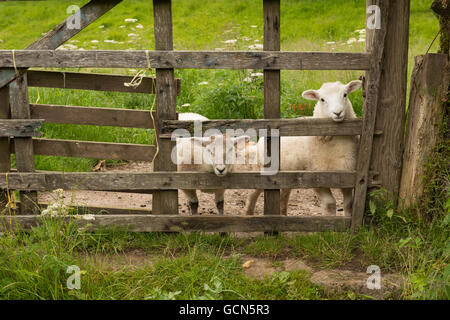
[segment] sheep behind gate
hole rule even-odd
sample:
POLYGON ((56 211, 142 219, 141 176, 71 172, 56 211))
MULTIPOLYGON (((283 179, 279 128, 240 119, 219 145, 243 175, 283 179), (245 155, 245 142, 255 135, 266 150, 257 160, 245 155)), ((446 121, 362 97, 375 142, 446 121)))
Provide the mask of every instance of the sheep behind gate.
MULTIPOLYGON (((356 170, 357 151, 359 139, 357 136, 294 136, 294 137, 280 137, 280 170, 296 171, 300 170, 323 171, 337 171, 341 170, 352 171, 356 170)), ((336 122, 341 122, 345 119, 356 118, 353 108, 348 95, 361 87, 361 81, 355 80, 345 85, 339 82, 329 83, 324 83, 319 90, 308 90, 303 92, 302 96, 307 99, 318 101, 315 106, 313 118, 330 118, 336 122)), ((323 210, 330 215, 336 215, 336 201, 331 192, 330 188, 314 188, 323 210)), ((340 190, 344 197, 344 212, 345 216, 351 216, 353 199, 353 188, 344 188, 340 190)), ((246 215, 253 215, 257 199, 263 190, 255 190, 248 196, 246 215)), ((286 215, 291 189, 282 189, 280 196, 280 214, 286 215)), ((265 139, 260 139, 258 143, 258 161, 262 169, 263 157, 265 139)))

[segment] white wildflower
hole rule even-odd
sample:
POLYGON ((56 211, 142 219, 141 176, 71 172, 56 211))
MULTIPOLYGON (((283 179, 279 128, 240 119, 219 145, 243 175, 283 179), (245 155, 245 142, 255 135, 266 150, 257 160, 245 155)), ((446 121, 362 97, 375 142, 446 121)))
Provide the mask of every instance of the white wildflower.
POLYGON ((144 29, 144 26, 141 24, 139 24, 135 26, 137 27, 135 28, 140 29, 144 29))
POLYGON ((336 42, 332 41, 325 43, 331 45, 332 44, 336 44, 336 42))
POLYGON ((137 19, 132 18, 128 18, 123 21, 128 22, 136 22, 139 20, 137 19))
POLYGON ((355 38, 350 38, 347 42, 347 44, 351 44, 357 42, 357 39, 355 38))
POLYGON ((253 28, 257 28, 257 25, 252 25, 249 27, 253 28))
POLYGON ((134 33, 130 33, 129 32, 128 37, 138 37, 139 35, 134 33))
POLYGON ((250 74, 252 78, 253 77, 259 77, 264 76, 264 74, 260 72, 256 73, 252 73, 250 74))
POLYGON ((247 77, 243 79, 244 82, 248 82, 248 83, 252 82, 252 78, 251 77, 247 77))
POLYGON ((360 38, 359 37, 358 42, 365 42, 366 41, 365 38, 360 38))
POLYGON ((101 29, 105 27, 104 25, 97 26, 99 27, 97 28, 101 29))
POLYGON ((226 44, 234 44, 238 41, 235 39, 229 39, 231 40, 222 41, 226 44))
POLYGON ((255 45, 250 45, 248 48, 251 50, 259 50, 263 49, 263 45, 261 44, 253 44, 255 45))
POLYGON ((186 103, 181 106, 182 107, 188 107, 191 105, 188 103, 186 103))
POLYGON ((99 43, 99 41, 97 40, 91 40, 91 43, 99 43))
POLYGON ((126 27, 123 25, 122 25, 118 27, 122 29, 126 27))
POLYGON ((245 41, 251 41, 251 38, 247 37, 243 37, 242 40, 245 41))
POLYGON ((198 85, 205 85, 210 84, 206 81, 205 81, 198 83, 198 85))

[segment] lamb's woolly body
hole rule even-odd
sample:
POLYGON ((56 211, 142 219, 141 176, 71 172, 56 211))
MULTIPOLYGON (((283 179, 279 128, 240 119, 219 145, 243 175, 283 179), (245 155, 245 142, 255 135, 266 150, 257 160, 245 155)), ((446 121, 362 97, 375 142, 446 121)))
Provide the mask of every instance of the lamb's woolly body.
MULTIPOLYGON (((354 136, 335 136, 331 137, 315 136, 280 137, 280 170, 285 171, 297 171, 301 170, 318 171, 337 171, 341 170, 352 171, 356 169, 357 150, 359 138, 354 136)), ((338 95, 342 95, 344 85, 339 82, 333 83, 325 83, 317 93, 324 97, 330 98, 330 100, 341 101, 341 106, 344 111, 344 119, 356 118, 352 105, 348 98, 343 99, 338 95)), ((319 197, 323 208, 331 214, 336 214, 336 203, 329 188, 316 188, 315 190, 319 197)), ((314 118, 330 118, 330 111, 324 103, 318 98, 313 115, 314 118)), ((288 202, 291 189, 282 189, 280 196, 280 213, 286 215, 288 202)), ((247 208, 247 215, 253 215, 257 198, 262 192, 262 190, 256 190, 248 197, 247 208)), ((344 196, 344 209, 346 216, 350 215, 352 203, 352 189, 342 189, 344 196)), ((258 143, 258 164, 261 169, 263 165, 265 139, 260 139, 258 143)), ((358 82, 353 81, 344 87, 346 88, 352 85, 349 93, 359 88, 358 82)))
POLYGON ((188 113, 179 113, 178 116, 178 120, 189 121, 193 121, 197 120, 204 121, 210 120, 209 119, 199 114, 195 113, 191 113, 187 112, 188 113))
MULTIPOLYGON (((219 136, 217 137, 206 137, 197 138, 195 143, 192 138, 177 138, 177 171, 190 171, 215 173, 216 169, 224 168, 224 175, 234 170, 236 165, 213 164, 211 160, 208 156, 207 148, 212 142, 212 138, 217 142, 221 142, 224 143, 222 152, 227 152, 226 147, 226 136, 219 136), (197 158, 198 164, 195 163, 197 158)), ((200 189, 201 192, 210 193, 214 193, 216 205, 219 214, 223 214, 224 206, 224 189, 200 189)), ((182 189, 181 191, 188 197, 191 214, 197 214, 198 204, 197 190, 193 189, 182 189)), ((187 113, 183 114, 179 114, 179 120, 196 120, 205 121, 209 119, 198 114, 192 113, 187 113)), ((238 149, 240 138, 232 138, 237 144, 233 146, 233 150, 229 149, 231 153, 238 154, 243 150, 238 149)), ((248 141, 244 146, 248 146, 248 141)))

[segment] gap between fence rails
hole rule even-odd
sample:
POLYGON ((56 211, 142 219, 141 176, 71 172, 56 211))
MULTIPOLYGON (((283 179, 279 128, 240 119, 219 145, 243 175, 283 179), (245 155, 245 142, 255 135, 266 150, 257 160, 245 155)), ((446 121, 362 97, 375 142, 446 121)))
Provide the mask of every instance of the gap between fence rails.
MULTIPOLYGON (((153 110, 155 105, 157 92, 155 85, 154 87, 154 82, 152 79, 152 91, 154 91, 154 98, 150 111, 150 115, 152 120, 153 126, 155 133, 156 150, 152 160, 153 164, 159 152, 159 143, 158 138, 156 132, 156 125, 155 120, 153 114, 153 110)), ((143 79, 146 71, 145 69, 140 69, 135 75, 129 83, 124 82, 124 86, 127 87, 137 88, 142 82, 143 79)), ((147 61, 148 69, 150 71, 150 75, 152 75, 152 70, 150 61, 149 56, 149 50, 145 50, 146 57, 147 61)), ((155 82, 156 80, 156 75, 155 77, 155 82)))

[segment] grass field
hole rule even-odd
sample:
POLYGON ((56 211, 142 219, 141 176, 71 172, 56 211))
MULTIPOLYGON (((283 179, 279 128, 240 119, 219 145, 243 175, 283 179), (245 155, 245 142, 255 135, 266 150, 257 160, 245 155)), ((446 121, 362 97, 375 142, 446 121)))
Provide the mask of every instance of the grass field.
MULTIPOLYGON (((10 236, 4 229, 0 236, 0 299, 291 299, 366 299, 370 297, 349 290, 331 294, 312 282, 308 271, 281 271, 262 279, 247 278, 242 265, 247 256, 267 259, 276 267, 283 258, 304 259, 318 270, 334 268, 352 268, 364 273, 368 265, 379 265, 383 273, 398 273, 406 278, 406 285, 396 297, 406 299, 448 299, 450 295, 449 238, 450 228, 448 192, 431 199, 426 208, 398 208, 382 197, 371 200, 370 213, 377 228, 364 227, 357 235, 345 232, 243 239, 235 236, 222 237, 208 234, 137 234, 119 230, 102 230, 92 233, 77 229, 75 224, 62 225, 50 219, 31 232, 10 236), (81 290, 66 289, 66 267, 77 264, 82 270, 81 290), (117 264, 110 263, 110 259, 120 259, 133 252, 149 257, 152 264, 125 262, 117 264), (434 219, 418 218, 418 212, 425 216, 432 211, 434 219)), ((262 43, 262 1, 251 0, 233 1, 218 0, 205 2, 196 0, 173 0, 174 46, 176 50, 246 50, 249 46, 262 43), (228 40, 238 40, 234 43, 224 43, 228 40)), ((281 50, 363 51, 365 46, 356 30, 364 29, 365 5, 363 0, 283 0, 281 10, 281 50)), ((176 70, 176 76, 182 80, 182 89, 177 101, 178 112, 195 111, 211 118, 262 118, 263 86, 261 77, 251 75, 262 71, 176 70)), ((153 17, 151 0, 126 0, 69 41, 65 49, 153 49, 153 17), (138 21, 125 22, 131 18, 138 21)), ((88 1, 52 1, 0 2, 0 49, 23 49, 67 16, 66 7, 75 4, 81 6, 88 1)), ((311 108, 296 108, 310 103, 301 98, 301 92, 310 88, 318 88, 324 82, 337 80, 344 82, 357 78, 361 73, 344 71, 282 71, 282 117, 292 117, 311 114, 311 108)), ((149 110, 154 96, 142 94, 104 93, 74 90, 39 89, 39 103, 149 110)), ((43 137, 98 141, 152 144, 154 137, 151 130, 69 125, 46 124, 43 128, 43 137)), ((425 53, 438 30, 437 20, 428 8, 430 1, 412 0, 411 11, 409 69, 410 74, 414 56, 425 53)), ((36 165, 40 170, 90 171, 96 160, 37 156, 36 165)), ((427 182, 441 191, 441 180, 448 179, 448 168, 443 165, 437 176, 427 182)), ((136 69, 70 69, 77 71, 89 71, 135 75, 136 69)), ((350 97, 357 112, 361 115, 362 99, 360 93, 355 93, 350 97)), ((37 90, 33 87, 29 92, 31 101, 37 101, 37 90)), ((445 157, 435 163, 443 164, 447 161, 445 157)), ((436 51, 436 44, 431 47, 431 53, 436 51)))

